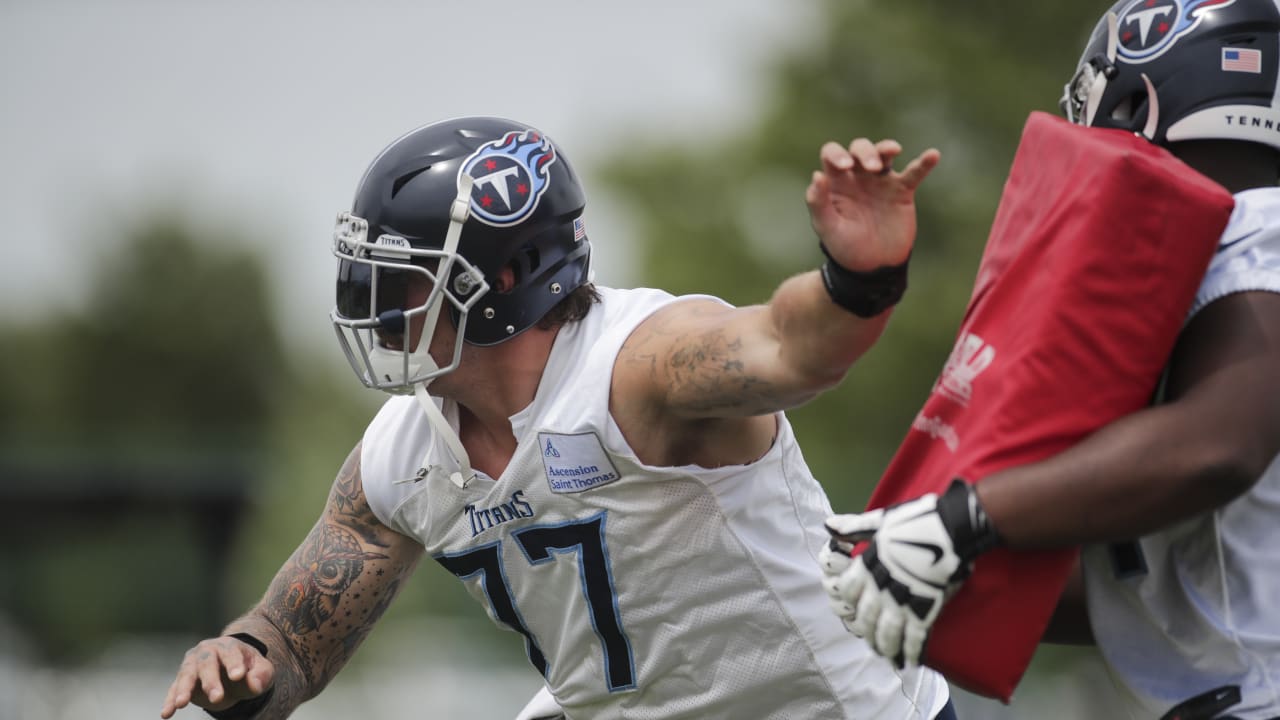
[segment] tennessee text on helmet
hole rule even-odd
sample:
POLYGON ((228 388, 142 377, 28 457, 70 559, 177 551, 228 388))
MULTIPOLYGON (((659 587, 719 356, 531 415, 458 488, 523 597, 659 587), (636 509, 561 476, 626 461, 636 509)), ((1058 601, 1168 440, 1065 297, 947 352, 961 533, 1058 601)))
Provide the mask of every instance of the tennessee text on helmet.
POLYGON ((1280 94, 1276 88, 1280 70, 1280 0, 1122 0, 1113 5, 1095 27, 1071 81, 1065 87, 1061 103, 1066 116, 1074 122, 1097 127, 1128 129, 1160 144, 1189 140, 1218 139, 1256 142, 1280 148, 1280 94))

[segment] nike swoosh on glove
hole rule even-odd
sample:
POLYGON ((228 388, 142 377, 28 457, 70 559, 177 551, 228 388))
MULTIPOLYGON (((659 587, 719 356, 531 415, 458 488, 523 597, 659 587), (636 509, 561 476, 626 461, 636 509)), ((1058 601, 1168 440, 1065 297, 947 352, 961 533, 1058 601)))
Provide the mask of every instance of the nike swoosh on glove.
POLYGON ((942 496, 930 494, 890 507, 858 514, 834 515, 825 524, 832 538, 820 553, 825 588, 834 610, 849 631, 867 640, 874 650, 900 666, 919 664, 928 635, 945 601, 955 592, 971 572, 974 558, 1000 542, 969 483, 956 479, 942 496), (860 555, 852 556, 855 544, 870 539, 870 544, 860 555))

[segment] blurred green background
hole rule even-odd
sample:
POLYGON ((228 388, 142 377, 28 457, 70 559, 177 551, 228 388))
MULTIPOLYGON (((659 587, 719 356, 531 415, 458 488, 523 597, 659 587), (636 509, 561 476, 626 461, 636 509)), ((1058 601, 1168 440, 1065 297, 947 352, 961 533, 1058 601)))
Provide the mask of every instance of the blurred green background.
MULTIPOLYGON (((55 694, 65 679, 99 677, 104 698, 121 682, 142 694, 122 717, 151 717, 184 647, 248 607, 314 521, 337 468, 382 399, 344 371, 336 344, 299 343, 273 311, 285 289, 271 273, 281 258, 270 229, 163 201, 113 208, 113 222, 83 228, 97 239, 79 259, 88 267, 72 301, 42 312, 0 316, 0 494, 7 519, 0 527, 0 663, 0 718, 85 717, 55 694)), ((588 153, 570 133, 551 133, 588 179, 589 198, 604 197, 609 224, 588 204, 589 233, 600 254, 626 242, 629 261, 602 281, 717 294, 739 305, 764 301, 780 280, 821 260, 802 197, 822 141, 895 137, 910 155, 937 146, 944 160, 919 193, 919 234, 908 294, 881 341, 839 388, 791 414, 807 456, 838 510, 860 509, 924 399, 951 346, 1023 121, 1031 110, 1052 111, 1101 3, 777 0, 808 18, 786 44, 738 51, 752 57, 753 103, 709 132, 682 133, 665 124, 625 123, 594 129, 588 153)), ((399 667, 431 658, 502 668, 516 698, 537 687, 513 636, 490 628, 456 581, 428 562, 383 622, 404 627, 427 623, 421 642, 382 629, 318 705, 357 708, 389 664, 399 667)), ((1012 708, 965 697, 965 717, 1106 717, 1096 662, 1089 651, 1042 651, 1012 708)), ((296 246, 327 260, 327 238, 319 235, 296 246)), ((368 160, 387 137, 358 138, 368 160)), ((662 37, 626 41, 661 55, 662 37)), ((486 717, 513 717, 518 704, 496 704, 486 717)), ((388 118, 400 130, 438 117, 388 118)), ((596 33, 624 33, 622 15, 596 33)), ((342 186, 354 187, 359 168, 343 169, 342 186)), ((551 20, 573 6, 550 7, 551 20)), ((320 323, 329 308, 309 308, 320 323)), ((405 6, 389 5, 383 23, 405 6)))

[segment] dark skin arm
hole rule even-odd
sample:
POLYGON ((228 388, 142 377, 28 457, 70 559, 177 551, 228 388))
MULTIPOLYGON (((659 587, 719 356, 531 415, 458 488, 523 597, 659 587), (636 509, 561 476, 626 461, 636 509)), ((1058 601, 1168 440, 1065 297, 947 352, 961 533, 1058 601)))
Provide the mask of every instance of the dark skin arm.
POLYGON ((323 514, 304 541, 276 575, 262 600, 247 614, 228 625, 221 637, 204 640, 187 653, 162 706, 161 718, 171 718, 176 710, 190 704, 217 711, 274 689, 270 701, 255 720, 269 720, 288 717, 298 705, 319 693, 348 661, 414 569, 423 551, 417 542, 383 526, 373 514, 363 493, 359 467, 360 449, 358 445, 348 457, 333 486, 323 514), (248 632, 267 646, 267 658, 249 645, 227 635, 248 632))
POLYGON ((991 520, 1009 546, 1016 549, 1058 547, 1135 538, 1229 502, 1251 488, 1280 449, 1280 293, 1247 292, 1221 298, 1198 313, 1180 337, 1172 359, 1168 402, 1133 414, 1108 425, 1078 445, 1046 461, 1003 471, 983 479, 976 490, 991 520))

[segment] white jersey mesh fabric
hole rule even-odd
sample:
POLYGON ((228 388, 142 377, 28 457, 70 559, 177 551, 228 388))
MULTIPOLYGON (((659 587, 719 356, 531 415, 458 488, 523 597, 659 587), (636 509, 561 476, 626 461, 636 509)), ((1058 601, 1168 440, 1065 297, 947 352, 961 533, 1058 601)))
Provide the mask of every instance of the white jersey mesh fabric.
MULTIPOLYGON (((1087 547, 1083 555, 1090 616, 1097 641, 1118 684, 1131 701, 1132 718, 1159 717, 1172 706, 1203 691, 1229 684, 1241 686, 1243 701, 1229 713, 1244 720, 1280 716, 1280 552, 1280 461, 1278 457, 1249 492, 1223 507, 1139 540, 1136 545, 1087 547)), ((1192 314, 1224 296, 1243 291, 1280 292, 1280 189, 1264 188, 1236 194, 1237 205, 1197 295, 1192 314)))
MULTIPOLYGON (((394 482, 417 475, 431 431, 410 397, 390 399, 364 435, 362 469, 365 493, 385 524, 420 540, 430 554, 460 577, 494 620, 525 635, 527 654, 571 719, 932 718, 947 701, 946 683, 930 670, 897 671, 844 629, 828 608, 816 560, 830 503, 804 462, 786 418, 780 415, 777 441, 765 456, 748 466, 653 468, 639 463, 607 411, 612 364, 623 341, 644 317, 678 299, 657 290, 602 290, 604 301, 583 321, 561 330, 534 402, 511 419, 519 447, 501 478, 481 477, 459 489, 433 468, 418 482, 394 482)), ((447 462, 446 456, 431 450, 432 462, 447 462)))

